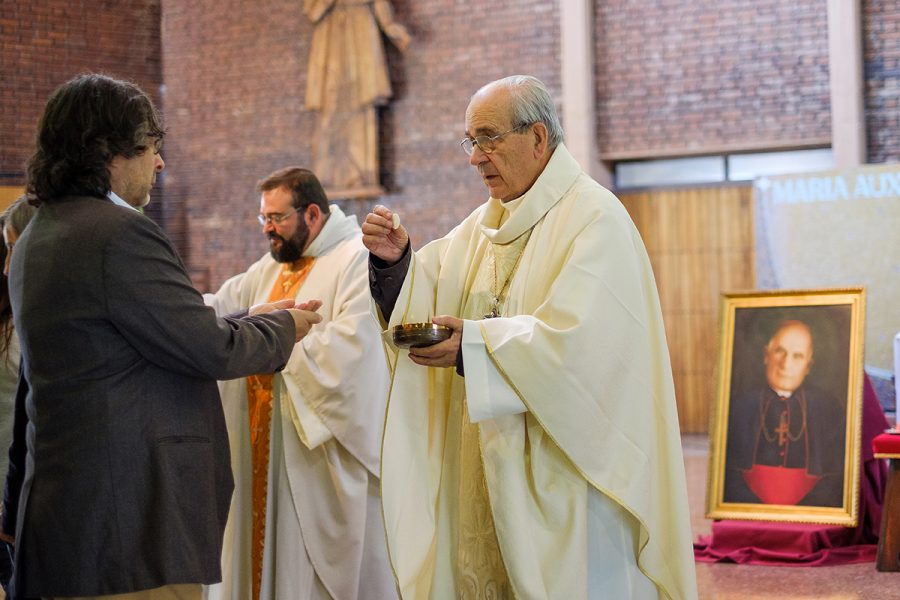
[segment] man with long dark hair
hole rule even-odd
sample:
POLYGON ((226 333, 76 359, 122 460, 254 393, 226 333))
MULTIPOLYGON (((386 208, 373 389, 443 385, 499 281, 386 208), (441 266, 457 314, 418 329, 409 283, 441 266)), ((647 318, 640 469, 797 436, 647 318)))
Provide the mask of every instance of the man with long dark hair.
POLYGON ((16 562, 12 585, 15 596, 84 597, 124 594, 124 599, 201 598, 201 584, 219 581, 222 538, 233 487, 226 428, 215 381, 283 368, 294 346, 320 318, 313 311, 294 308, 293 302, 254 307, 247 316, 217 317, 192 286, 182 264, 163 232, 137 209, 147 204, 156 176, 165 167, 160 151, 165 129, 152 102, 136 85, 91 73, 66 82, 51 95, 39 124, 35 152, 28 165, 27 190, 40 205, 38 213, 18 240, 10 267, 10 292, 15 324, 22 346, 22 379, 27 417, 25 471, 16 525, 16 562))

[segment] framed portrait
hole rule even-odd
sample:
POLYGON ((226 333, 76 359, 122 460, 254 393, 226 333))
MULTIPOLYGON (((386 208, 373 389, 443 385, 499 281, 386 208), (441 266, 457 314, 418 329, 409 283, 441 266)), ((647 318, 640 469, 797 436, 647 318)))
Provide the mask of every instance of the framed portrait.
POLYGON ((855 526, 857 518, 863 375, 863 344, 865 296, 864 288, 734 293, 723 294, 721 305, 721 334, 717 397, 710 427, 710 456, 707 492, 707 518, 803 522, 855 526))

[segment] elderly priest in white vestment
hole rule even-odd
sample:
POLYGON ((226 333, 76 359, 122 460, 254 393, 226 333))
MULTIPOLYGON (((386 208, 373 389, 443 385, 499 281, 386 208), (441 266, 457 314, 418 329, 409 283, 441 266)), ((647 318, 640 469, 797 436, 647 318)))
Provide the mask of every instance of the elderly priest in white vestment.
POLYGON ((355 216, 346 216, 336 205, 329 205, 318 179, 309 170, 290 167, 275 172, 258 184, 261 197, 259 220, 271 250, 241 274, 229 279, 216 294, 204 297, 221 315, 271 299, 319 299, 323 319, 318 329, 295 348, 283 371, 221 383, 236 483, 223 550, 223 583, 210 589, 210 598, 228 600, 396 599, 397 590, 386 550, 378 485, 380 451, 388 378, 378 322, 371 315, 367 276, 368 254, 361 242, 361 232, 355 216))
POLYGON ((397 351, 384 435, 381 484, 389 552, 403 599, 502 598, 537 599, 691 599, 697 596, 683 460, 670 365, 655 282, 643 242, 620 201, 585 174, 566 148, 552 99, 543 84, 533 77, 515 76, 487 84, 473 96, 466 112, 464 149, 490 192, 490 199, 445 236, 413 252, 404 226, 393 227, 393 211, 378 205, 363 223, 363 241, 370 251, 370 285, 381 316, 389 326, 428 320, 452 328, 452 337, 429 347, 397 351))

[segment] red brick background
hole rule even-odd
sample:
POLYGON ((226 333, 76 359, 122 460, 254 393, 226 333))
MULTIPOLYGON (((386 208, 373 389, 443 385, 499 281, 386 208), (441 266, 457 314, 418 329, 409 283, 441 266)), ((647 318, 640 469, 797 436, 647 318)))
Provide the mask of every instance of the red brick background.
POLYGON ((900 3, 895 0, 864 0, 863 5, 863 33, 866 86, 864 90, 869 163, 900 162, 900 3))
MULTIPOLYGON (((98 70, 136 81, 160 103, 169 131, 163 154, 168 166, 148 213, 163 224, 201 284, 217 287, 227 276, 242 270, 265 250, 264 240, 253 218, 258 209, 254 185, 259 178, 286 164, 310 164, 314 115, 302 109, 311 25, 303 14, 301 0, 136 0, 85 2, 0 0, 0 185, 21 185, 37 118, 51 89, 81 71, 98 70)), ((644 157, 791 147, 830 138, 826 0, 709 0, 649 2, 599 0, 595 3, 598 145, 604 158, 644 157)), ((451 0, 392 0, 398 20, 409 29, 414 39, 405 55, 388 47, 394 98, 381 117, 383 202, 401 212, 417 246, 446 232, 485 198, 485 191, 457 144, 464 130, 464 111, 469 97, 481 84, 511 73, 531 73, 544 80, 556 96, 560 96, 559 2, 531 0, 491 3, 451 0)), ((863 0, 867 126, 870 162, 900 161, 900 31, 900 8, 895 0, 863 0)), ((363 216, 374 202, 342 201, 345 210, 363 216)))
POLYGON ((690 2, 634 2, 630 0, 596 1, 597 95, 598 133, 601 155, 608 159, 723 152, 727 150, 770 149, 801 146, 816 141, 828 143, 831 137, 826 0, 694 0, 690 2))
MULTIPOLYGON (((310 165, 315 116, 303 107, 311 26, 296 0, 271 0, 259 3, 163 0, 163 29, 165 104, 172 138, 165 151, 169 164, 166 186, 166 205, 181 207, 190 263, 198 270, 209 269, 209 280, 214 287, 229 275, 242 270, 265 250, 265 241, 254 219, 259 207, 254 182, 273 170, 289 164, 310 165)), ((469 97, 482 83, 515 72, 534 73, 559 94, 558 17, 555 7, 538 1, 507 3, 462 3, 455 0, 394 0, 396 19, 407 27, 414 39, 404 55, 389 45, 388 56, 395 99, 381 114, 382 182, 388 194, 378 200, 401 213, 417 246, 446 232, 487 197, 479 178, 471 171, 458 144, 464 130, 464 112, 469 97)), ((364 217, 374 202, 357 200, 340 202, 344 210, 364 217)))
POLYGON ((36 2, 0 0, 0 185, 22 185, 24 166, 33 149, 34 130, 47 98, 56 87, 82 72, 101 72, 137 83, 158 102, 162 77, 160 59, 160 0, 130 0, 126 2, 73 2, 69 0, 43 0, 36 2))

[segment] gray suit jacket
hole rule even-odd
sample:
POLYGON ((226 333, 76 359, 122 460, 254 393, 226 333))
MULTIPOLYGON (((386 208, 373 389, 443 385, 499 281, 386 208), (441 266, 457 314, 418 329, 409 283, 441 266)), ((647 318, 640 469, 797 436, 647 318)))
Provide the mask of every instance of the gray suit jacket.
POLYGON ((17 523, 15 593, 30 596, 76 596, 120 593, 179 583, 211 583, 220 580, 220 551, 233 485, 227 436, 216 380, 282 369, 294 345, 294 322, 286 312, 243 318, 218 318, 202 301, 163 232, 147 217, 104 199, 75 197, 43 206, 16 244, 11 270, 10 288, 16 328, 21 342, 28 425, 25 436, 28 449, 17 523))

